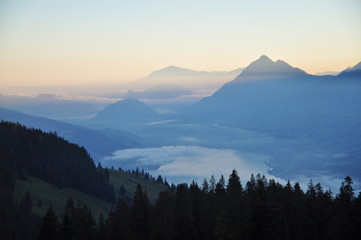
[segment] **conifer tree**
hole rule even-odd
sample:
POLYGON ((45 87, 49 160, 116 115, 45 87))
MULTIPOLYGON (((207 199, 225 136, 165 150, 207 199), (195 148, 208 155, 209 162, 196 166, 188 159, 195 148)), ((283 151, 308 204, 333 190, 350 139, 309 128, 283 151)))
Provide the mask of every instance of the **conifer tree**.
POLYGON ((107 234, 107 230, 105 225, 104 218, 103 214, 101 213, 99 217, 97 226, 96 227, 96 239, 106 239, 108 238, 107 234))
POLYGON ((207 179, 204 179, 202 185, 202 190, 204 193, 208 193, 209 191, 209 185, 207 179))
POLYGON ((155 203, 153 221, 151 235, 153 240, 163 240, 174 239, 175 235, 175 216, 174 209, 175 211, 174 202, 174 197, 172 193, 168 191, 160 192, 158 198, 155 203))
POLYGON ((143 189, 140 184, 138 184, 135 192, 132 206, 131 210, 132 222, 132 228, 137 240, 146 240, 150 238, 150 206, 148 198, 146 193, 143 189))
POLYGON ((162 176, 160 175, 158 175, 156 182, 162 184, 164 183, 163 180, 162 176))
POLYGON ((247 237, 247 232, 246 215, 244 211, 244 203, 242 197, 243 193, 243 189, 238 175, 236 170, 233 170, 229 178, 226 191, 226 204, 221 212, 219 213, 218 222, 216 223, 215 234, 218 239, 228 239, 232 240, 241 239, 247 237))
POLYGON ((212 194, 216 193, 215 192, 216 185, 216 181, 214 175, 212 175, 209 181, 209 192, 212 194))
POLYGON ((187 191, 185 184, 180 184, 177 188, 175 198, 175 206, 174 204, 175 212, 175 240, 193 240, 197 239, 196 230, 194 224, 194 219, 192 215, 192 207, 191 202, 188 196, 187 191))
POLYGON ((352 240, 355 239, 359 239, 359 226, 354 224, 361 220, 354 216, 361 216, 355 213, 357 211, 353 203, 354 199, 354 189, 352 185, 353 183, 351 177, 347 176, 342 183, 339 189, 339 193, 336 198, 335 214, 336 216, 335 224, 337 228, 335 235, 339 239, 348 239, 352 240))
MULTIPOLYGON (((194 221, 194 225, 196 229, 197 237, 200 240, 205 239, 203 240, 210 239, 209 230, 207 227, 209 219, 209 213, 207 210, 207 202, 205 196, 206 192, 208 191, 201 190, 196 182, 192 182, 192 183, 189 188, 189 195, 192 205, 192 214, 194 221)), ((205 179, 204 183, 208 184, 208 183, 205 179)))
POLYGON ((75 208, 74 201, 71 199, 73 198, 69 198, 64 209, 62 218, 61 223, 62 221, 61 228, 61 233, 63 237, 64 240, 73 239, 75 238, 75 232, 73 223, 73 219, 75 214, 75 208))
POLYGON ((56 240, 60 239, 60 226, 58 221, 58 217, 52 208, 53 207, 50 207, 45 215, 43 219, 43 223, 41 228, 39 236, 39 240, 56 240))
POLYGON ((131 225, 131 219, 130 212, 129 208, 126 203, 119 199, 116 207, 115 212, 111 211, 110 212, 108 218, 106 222, 107 235, 109 239, 121 239, 134 240, 136 239, 132 230, 131 225))
POLYGON ((351 178, 348 175, 342 183, 339 194, 338 193, 337 198, 339 201, 350 202, 353 200, 354 196, 354 190, 352 186, 353 182, 351 178))

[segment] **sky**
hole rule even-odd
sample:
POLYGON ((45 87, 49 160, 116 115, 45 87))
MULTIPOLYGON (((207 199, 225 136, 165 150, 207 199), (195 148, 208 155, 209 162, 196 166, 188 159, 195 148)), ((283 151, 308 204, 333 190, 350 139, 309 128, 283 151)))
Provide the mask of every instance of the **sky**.
POLYGON ((120 83, 129 82, 144 77, 153 71, 172 65, 196 70, 213 71, 233 70, 239 67, 245 67, 252 61, 264 54, 274 60, 281 59, 312 74, 325 71, 340 71, 361 61, 361 0, 307 0, 301 1, 285 0, 223 1, 201 0, 166 0, 162 1, 134 0, 125 1, 63 0, 0 0, 0 85, 5 86, 26 86, 89 85, 103 83, 120 83))

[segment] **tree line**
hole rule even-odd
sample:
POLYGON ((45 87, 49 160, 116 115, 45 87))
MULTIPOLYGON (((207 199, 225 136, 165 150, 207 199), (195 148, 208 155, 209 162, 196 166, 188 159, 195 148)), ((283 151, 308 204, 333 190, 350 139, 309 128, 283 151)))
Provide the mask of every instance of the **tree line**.
POLYGON ((114 191, 113 187, 109 182, 109 171, 100 167, 96 168, 93 161, 85 149, 69 142, 60 137, 55 133, 45 133, 38 129, 28 128, 19 124, 5 121, 0 121, 0 239, 35 239, 41 225, 41 219, 31 211, 32 202, 30 193, 27 192, 21 200, 15 202, 13 194, 16 179, 27 180, 30 176, 39 178, 60 188, 72 188, 104 200, 115 203, 114 191))
POLYGON ((138 240, 201 240, 224 239, 280 239, 284 240, 313 239, 360 239, 359 226, 361 226, 361 194, 355 197, 352 179, 348 177, 342 182, 339 192, 336 196, 329 190, 324 190, 320 184, 309 183, 306 191, 302 190, 299 183, 283 185, 273 180, 267 180, 263 175, 251 176, 250 180, 243 186, 236 171, 233 170, 226 184, 223 175, 217 183, 212 175, 209 181, 205 180, 200 187, 195 181, 190 184, 179 184, 175 188, 160 193, 158 198, 154 204, 150 204, 145 190, 138 184, 132 201, 130 205, 119 199, 114 209, 110 212, 105 220, 102 214, 97 222, 92 217, 90 209, 79 203, 76 207, 70 198, 62 213, 58 217, 51 207, 47 212, 43 219, 42 227, 38 239, 115 239, 138 240))
MULTIPOLYGON (((30 193, 26 193, 20 201, 14 201, 13 195, 15 178, 26 180, 29 176, 34 176, 61 188, 70 187, 108 201, 115 203, 113 186, 109 182, 109 171, 100 166, 96 167, 86 150, 59 137, 54 133, 45 133, 37 129, 27 128, 19 124, 1 121, 0 126, 0 239, 119 239, 140 240, 167 239, 174 240, 191 239, 189 240, 246 239, 254 240, 261 239, 359 239, 358 227, 361 226, 361 195, 355 196, 351 178, 346 176, 337 194, 322 188, 321 184, 310 182, 304 192, 298 182, 293 185, 289 182, 284 185, 260 175, 253 176, 243 186, 235 169, 230 175, 227 182, 223 176, 217 182, 213 176, 199 185, 195 182, 188 184, 171 185, 168 191, 161 192, 154 204, 150 203, 145 190, 138 184, 133 198, 128 201, 120 198, 112 211, 106 217, 102 216, 96 221, 87 205, 69 199, 62 213, 55 213, 51 207, 42 219, 31 212, 32 201, 30 193)), ((134 173, 152 178, 152 176, 137 169, 134 173)), ((157 182, 169 185, 162 177, 158 175, 157 182)))
POLYGON ((96 168, 94 162, 85 148, 69 142, 59 136, 55 133, 47 133, 38 129, 28 128, 17 123, 2 121, 0 123, 0 186, 13 192, 14 186, 15 178, 26 180, 28 176, 37 177, 60 188, 73 188, 88 194, 110 202, 115 202, 113 186, 109 182, 109 174, 106 169, 101 168, 96 168))

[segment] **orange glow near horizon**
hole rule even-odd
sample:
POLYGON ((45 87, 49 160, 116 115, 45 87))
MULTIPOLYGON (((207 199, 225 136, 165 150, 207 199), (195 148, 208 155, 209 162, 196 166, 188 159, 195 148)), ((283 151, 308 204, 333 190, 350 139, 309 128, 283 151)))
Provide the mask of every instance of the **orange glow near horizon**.
POLYGON ((318 0, 295 3, 280 0, 270 1, 232 1, 228 3, 183 1, 161 2, 121 3, 117 1, 111 1, 106 3, 82 1, 76 2, 66 0, 59 2, 40 0, 30 2, 16 0, 0 4, 0 79, 2 87, 11 86, 62 85, 76 85, 131 82, 144 77, 152 72, 171 65, 202 71, 230 71, 247 65, 262 55, 266 55, 275 61, 280 59, 311 74, 327 71, 340 71, 361 61, 361 31, 359 27, 361 16, 358 11, 361 7, 361 3, 355 0, 335 1, 318 0))

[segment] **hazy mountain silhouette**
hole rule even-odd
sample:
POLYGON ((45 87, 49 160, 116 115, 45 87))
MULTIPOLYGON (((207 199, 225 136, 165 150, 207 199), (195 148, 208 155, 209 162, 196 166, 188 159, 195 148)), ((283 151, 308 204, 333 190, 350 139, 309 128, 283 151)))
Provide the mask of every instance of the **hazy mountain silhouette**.
POLYGON ((116 150, 125 148, 140 147, 138 138, 128 132, 114 131, 110 134, 104 130, 93 130, 83 127, 41 117, 37 117, 6 109, 0 108, 0 120, 12 121, 13 122, 18 122, 28 127, 37 128, 47 132, 56 132, 59 136, 63 137, 69 141, 85 147, 89 152, 96 162, 102 157, 109 155, 116 150))
POLYGON ((350 67, 341 72, 338 76, 338 77, 343 78, 347 78, 360 79, 361 81, 361 62, 360 62, 353 67, 350 67))
POLYGON ((260 58, 253 62, 247 67, 243 71, 240 75, 238 75, 234 81, 257 80, 274 79, 293 78, 300 77, 304 77, 308 75, 307 73, 302 70, 293 67, 288 64, 284 61, 278 60, 274 62, 269 58, 263 54, 260 58))
POLYGON ((175 84, 161 84, 163 85, 158 85, 150 88, 144 91, 131 91, 133 90, 128 91, 125 95, 120 97, 126 98, 130 98, 151 99, 161 99, 174 98, 186 95, 190 95, 192 94, 192 90, 175 84))
POLYGON ((18 96, 14 95, 8 96, 0 95, 0 107, 22 112, 23 113, 38 116, 57 119, 81 117, 89 115, 93 115, 99 110, 93 106, 89 103, 81 101, 73 100, 67 100, 58 98, 52 94, 40 94, 36 97, 18 96))
POLYGON ((326 71, 322 72, 319 72, 313 75, 319 76, 323 76, 328 75, 335 76, 339 74, 341 72, 333 71, 326 71))
POLYGON ((354 66, 351 70, 361 70, 361 62, 360 62, 354 66))
POLYGON ((99 112, 93 119, 95 121, 99 123, 110 123, 114 124, 124 122, 129 122, 133 123, 136 122, 143 122, 158 119, 159 115, 156 111, 144 103, 136 99, 125 99, 109 105, 99 112))
MULTIPOLYGON (((234 80, 226 84, 211 96, 203 99, 190 108, 187 117, 193 121, 210 123, 246 129, 271 135, 276 138, 293 139, 304 142, 308 142, 329 153, 342 153, 344 157, 340 159, 330 159, 327 167, 336 166, 338 161, 346 161, 349 167, 343 166, 350 172, 355 172, 361 170, 361 160, 359 153, 361 130, 361 83, 360 70, 347 71, 335 76, 313 76, 280 60, 275 62, 263 56, 257 60, 253 62, 234 80)), ((271 164, 273 168, 283 171, 298 171, 302 168, 312 167, 312 165, 301 161, 317 161, 316 154, 313 159, 308 156, 306 160, 299 156, 297 168, 281 156, 276 157, 271 164)), ((334 172, 339 173, 336 167, 334 172)))
MULTIPOLYGON (((340 77, 330 76, 317 76, 311 75, 280 60, 274 62, 265 56, 261 56, 259 59, 253 62, 239 75, 232 81, 226 84, 211 96, 203 99, 194 105, 193 110, 201 117, 204 113, 207 117, 212 116, 216 119, 237 117, 234 121, 240 121, 248 124, 256 124, 248 121, 253 119, 257 122, 263 121, 267 118, 271 119, 285 120, 288 116, 304 118, 310 114, 314 114, 327 113, 339 116, 340 114, 334 111, 344 105, 346 109, 340 109, 341 113, 352 106, 355 107, 357 99, 361 98, 360 89, 354 87, 360 85, 361 81, 340 81, 340 77)), ((350 72, 356 72, 360 70, 355 70, 350 72)), ((290 125, 294 121, 289 121, 290 125)))
MULTIPOLYGON (((295 80, 305 79, 312 78, 312 76, 297 68, 291 66, 285 62, 280 60, 274 62, 269 58, 265 54, 245 68, 243 72, 237 76, 234 80, 224 85, 210 97, 202 99, 199 105, 203 105, 210 101, 213 108, 217 105, 227 105, 228 108, 223 108, 226 106, 219 106, 220 109, 227 109, 236 103, 237 104, 244 104, 250 107, 247 103, 255 104, 271 100, 275 98, 282 98, 282 94, 286 97, 290 94, 295 94, 291 91, 295 90, 295 80), (283 84, 279 85, 280 81, 283 84), (279 91, 280 95, 276 92, 279 91), (229 101, 227 103, 223 101, 229 101)), ((230 113, 236 109, 229 109, 230 113)), ((267 109, 256 109, 258 111, 265 110, 267 109)))
POLYGON ((155 71, 151 73, 147 76, 134 82, 135 83, 130 84, 130 87, 138 88, 142 89, 152 87, 157 85, 170 84, 174 84, 182 86, 189 88, 212 87, 219 87, 220 85, 233 79, 240 73, 242 72, 243 68, 239 68, 231 71, 220 71, 212 72, 191 70, 189 69, 173 66, 168 66, 168 67, 155 71))

